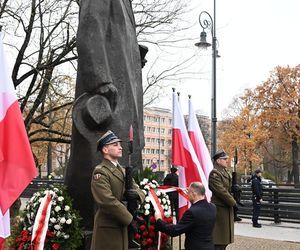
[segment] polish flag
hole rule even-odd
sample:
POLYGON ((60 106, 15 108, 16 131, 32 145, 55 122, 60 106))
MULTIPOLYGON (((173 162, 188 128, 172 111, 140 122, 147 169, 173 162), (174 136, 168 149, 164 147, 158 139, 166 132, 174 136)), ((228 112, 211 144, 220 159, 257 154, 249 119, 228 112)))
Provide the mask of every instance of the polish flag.
MULTIPOLYGON (((0 215, 7 216, 6 214, 8 210, 14 202, 20 195, 30 182, 37 174, 37 172, 24 124, 21 112, 19 106, 13 83, 9 75, 5 58, 0 31, 0 211, 0 215)), ((3 231, 7 231, 7 225, 2 225, 3 231)), ((8 233, 3 236, 6 237, 10 234, 8 233)))
MULTIPOLYGON (((192 144, 198 159, 205 175, 207 181, 208 181, 209 175, 213 168, 213 166, 210 155, 203 136, 201 131, 199 125, 193 106, 191 99, 190 97, 189 100, 189 110, 188 129, 188 133, 192 144)), ((206 191, 206 194, 207 200, 211 201, 210 200, 211 196, 211 192, 208 188, 206 191)))
MULTIPOLYGON (((202 182, 206 190, 208 190, 208 183, 202 168, 199 162, 191 142, 188 135, 188 132, 185 125, 183 114, 181 110, 177 96, 173 90, 173 118, 172 141, 172 165, 177 166, 179 170, 179 174, 178 183, 180 188, 185 188, 189 186, 191 182, 202 182)), ((179 216, 180 218, 188 207, 188 202, 184 197, 179 196, 179 216)))

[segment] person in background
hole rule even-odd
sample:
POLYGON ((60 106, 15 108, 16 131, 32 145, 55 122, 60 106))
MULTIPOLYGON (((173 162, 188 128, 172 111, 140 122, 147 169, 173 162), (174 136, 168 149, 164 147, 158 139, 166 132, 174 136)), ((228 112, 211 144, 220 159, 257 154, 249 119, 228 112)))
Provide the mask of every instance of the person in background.
POLYGON ((213 239, 216 250, 225 250, 228 244, 233 243, 234 239, 234 208, 237 209, 236 202, 234 198, 231 194, 232 178, 230 174, 227 170, 228 156, 224 150, 218 150, 213 157, 214 167, 209 176, 209 187, 212 192, 211 202, 216 205, 217 211, 216 221, 213 233, 213 239))
MULTIPOLYGON (((167 174, 165 178, 164 179, 164 185, 167 186, 173 186, 178 187, 178 176, 177 174, 178 170, 176 167, 172 167, 171 169, 171 173, 167 174)), ((176 219, 178 222, 178 205, 179 207, 178 200, 178 192, 176 191, 172 192, 169 192, 168 194, 171 204, 171 209, 173 214, 175 212, 176 219)))
POLYGON ((185 233, 185 250, 214 250, 214 246, 212 236, 213 228, 215 223, 216 215, 216 208, 214 204, 208 203, 205 197, 205 188, 202 183, 198 182, 192 182, 187 190, 188 198, 192 205, 183 215, 182 217, 176 225, 172 224, 168 224, 163 221, 160 213, 155 212, 156 224, 156 228, 160 231, 165 233, 173 237, 177 236, 181 234, 185 233))
POLYGON ((262 198, 263 194, 261 180, 262 172, 260 169, 256 169, 255 172, 254 176, 253 174, 251 185, 252 191, 253 212, 252 219, 253 227, 259 228, 263 227, 258 222, 258 220, 260 213, 262 198))
POLYGON ((94 225, 91 250, 124 250, 128 249, 128 226, 134 223, 132 214, 128 211, 126 206, 122 203, 124 196, 128 202, 128 200, 137 200, 142 203, 145 197, 145 195, 135 182, 133 180, 133 189, 125 190, 125 169, 118 164, 118 159, 122 157, 122 147, 120 143, 121 141, 113 132, 109 130, 98 140, 97 147, 97 151, 101 152, 104 159, 95 169, 92 176, 91 184, 91 188, 94 200, 97 206, 97 210, 94 219, 94 225))

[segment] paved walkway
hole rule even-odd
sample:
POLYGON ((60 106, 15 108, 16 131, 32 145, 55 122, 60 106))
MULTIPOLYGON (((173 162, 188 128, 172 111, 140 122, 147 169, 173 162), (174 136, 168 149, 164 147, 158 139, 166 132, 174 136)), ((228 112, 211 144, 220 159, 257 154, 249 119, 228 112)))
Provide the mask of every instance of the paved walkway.
POLYGON ((275 224, 271 222, 264 221, 260 221, 262 228, 253 228, 251 220, 247 219, 243 219, 243 221, 235 224, 235 242, 227 247, 227 250, 266 250, 300 250, 300 224, 286 223, 275 224))
MULTIPOLYGON (((262 228, 253 228, 252 223, 250 219, 243 219, 241 222, 235 223, 235 232, 234 243, 229 245, 226 250, 291 250, 300 250, 300 224, 289 223, 285 223, 275 224, 271 222, 265 221, 260 221, 262 228)), ((179 250, 178 238, 177 236, 174 240, 173 250, 179 250)), ((182 250, 183 248, 184 236, 182 236, 182 250)))
POLYGON ((261 222, 258 222, 262 224, 262 228, 256 228, 252 227, 252 224, 250 219, 243 219, 241 222, 235 223, 235 235, 251 237, 266 239, 270 239, 283 241, 296 242, 300 243, 300 224, 292 223, 281 223, 277 224, 267 221, 259 221, 261 222))

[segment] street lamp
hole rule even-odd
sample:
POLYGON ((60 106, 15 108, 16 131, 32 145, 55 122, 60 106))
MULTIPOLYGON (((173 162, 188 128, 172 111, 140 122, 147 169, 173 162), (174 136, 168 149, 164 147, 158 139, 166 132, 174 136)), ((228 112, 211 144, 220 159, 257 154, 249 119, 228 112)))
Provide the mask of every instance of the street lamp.
POLYGON ((214 1, 214 14, 213 19, 211 16, 208 12, 204 11, 201 12, 199 16, 199 23, 203 30, 200 34, 200 42, 196 43, 195 46, 202 48, 206 48, 211 46, 212 45, 212 87, 211 108, 211 153, 212 157, 214 155, 216 151, 217 137, 216 125, 217 121, 216 110, 216 58, 220 56, 217 55, 216 42, 217 44, 216 31, 216 15, 215 0, 214 1), (212 44, 208 43, 206 40, 207 35, 205 31, 207 29, 211 30, 212 40, 212 44))

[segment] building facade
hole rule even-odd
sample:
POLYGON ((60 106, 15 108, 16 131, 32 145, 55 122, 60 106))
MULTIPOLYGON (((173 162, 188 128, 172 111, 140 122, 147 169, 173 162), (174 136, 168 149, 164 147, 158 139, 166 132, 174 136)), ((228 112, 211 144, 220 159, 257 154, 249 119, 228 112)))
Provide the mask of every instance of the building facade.
MULTIPOLYGON (((143 168, 150 167, 154 171, 160 171, 169 172, 171 167, 172 151, 172 114, 171 110, 162 108, 153 107, 149 107, 144 109, 144 128, 145 146, 142 152, 143 164, 143 168)), ((209 117, 197 114, 197 118, 201 128, 202 133, 208 146, 209 144, 209 136, 210 122, 209 117)))
POLYGON ((144 128, 145 146, 142 152, 143 162, 143 167, 151 167, 155 171, 162 171, 167 172, 170 167, 171 161, 172 132, 172 115, 171 110, 162 108, 153 107, 149 108, 144 108, 144 128))

